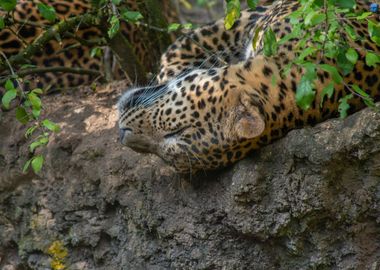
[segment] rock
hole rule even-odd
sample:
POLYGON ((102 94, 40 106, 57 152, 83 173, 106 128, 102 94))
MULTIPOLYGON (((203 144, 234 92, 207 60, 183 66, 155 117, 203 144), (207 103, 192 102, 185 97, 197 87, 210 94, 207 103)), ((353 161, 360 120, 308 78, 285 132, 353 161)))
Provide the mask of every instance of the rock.
POLYGON ((117 136, 115 104, 119 86, 92 94, 76 94, 72 96, 53 96, 45 99, 46 116, 60 124, 62 131, 52 137, 45 151, 46 161, 41 175, 22 174, 21 169, 28 156, 28 142, 24 137, 25 128, 15 124, 12 112, 6 113, 0 125, 0 269, 18 269, 27 266, 33 269, 48 269, 55 255, 51 251, 52 243, 61 243, 68 252, 61 260, 68 269, 334 269, 379 269, 380 258, 380 114, 366 108, 344 120, 334 119, 316 126, 292 131, 284 138, 255 152, 251 156, 231 167, 218 172, 204 173, 197 177, 180 176, 154 156, 138 154, 118 143, 117 136))

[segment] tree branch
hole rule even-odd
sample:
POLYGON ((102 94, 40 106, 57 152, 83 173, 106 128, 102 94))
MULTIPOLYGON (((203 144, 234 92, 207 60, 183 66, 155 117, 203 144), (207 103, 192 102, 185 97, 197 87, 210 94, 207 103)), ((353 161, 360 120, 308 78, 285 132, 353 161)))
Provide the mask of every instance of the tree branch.
MULTIPOLYGON (((91 25, 98 25, 99 21, 99 18, 92 14, 83 14, 78 16, 67 19, 68 20, 61 21, 47 29, 28 46, 17 54, 8 58, 9 62, 12 66, 27 63, 36 53, 41 51, 48 42, 54 38, 57 34, 61 34, 67 31, 74 29, 78 24, 91 25)), ((4 63, 0 63, 0 72, 5 70, 8 66, 4 63)))
MULTIPOLYGON (((24 69, 18 71, 13 73, 12 75, 14 76, 18 76, 20 77, 33 74, 41 74, 50 72, 55 73, 64 73, 81 74, 85 75, 98 76, 96 77, 102 76, 102 73, 98 72, 98 71, 86 69, 78 68, 67 67, 63 67, 59 66, 61 67, 40 67, 24 69)), ((1 80, 0 81, 0 85, 2 85, 8 79, 3 79, 1 80)))

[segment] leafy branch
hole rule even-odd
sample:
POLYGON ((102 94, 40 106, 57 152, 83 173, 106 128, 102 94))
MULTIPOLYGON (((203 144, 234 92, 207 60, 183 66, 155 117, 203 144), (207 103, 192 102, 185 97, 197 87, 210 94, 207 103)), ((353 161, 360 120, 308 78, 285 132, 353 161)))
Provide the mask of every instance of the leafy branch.
POLYGON ((367 106, 374 108, 374 99, 356 84, 348 84, 342 79, 353 71, 360 55, 365 55, 365 64, 370 67, 376 67, 380 60, 380 55, 370 50, 364 50, 355 45, 355 41, 359 39, 355 31, 348 22, 349 20, 366 21, 368 25, 368 32, 371 40, 378 46, 380 45, 380 24, 370 19, 377 15, 372 12, 355 13, 356 2, 352 0, 337 0, 329 1, 325 0, 321 1, 300 1, 300 8, 288 16, 293 27, 292 32, 278 40, 270 28, 265 30, 263 54, 269 57, 276 54, 278 46, 283 44, 293 39, 299 39, 295 48, 296 57, 282 70, 286 76, 292 66, 304 71, 296 90, 296 104, 305 111, 310 108, 316 97, 315 85, 318 71, 324 71, 329 73, 332 80, 321 92, 320 103, 321 107, 325 96, 333 97, 335 86, 342 85, 351 93, 339 100, 339 111, 342 118, 347 117, 347 111, 350 107, 349 100, 355 96, 360 97, 367 106), (333 64, 325 64, 337 62, 333 64))

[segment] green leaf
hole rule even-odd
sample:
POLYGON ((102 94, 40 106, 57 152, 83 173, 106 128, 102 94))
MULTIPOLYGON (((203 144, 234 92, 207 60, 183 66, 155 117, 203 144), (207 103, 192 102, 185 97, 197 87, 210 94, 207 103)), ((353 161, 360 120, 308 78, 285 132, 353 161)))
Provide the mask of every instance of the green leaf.
POLYGON ((13 84, 12 80, 8 79, 5 84, 5 89, 9 91, 10 90, 15 90, 14 84, 13 84))
POLYGON ((41 103, 42 105, 40 98, 34 93, 32 92, 27 95, 28 99, 29 100, 31 104, 33 109, 37 110, 41 110, 41 103))
POLYGON ((363 12, 363 13, 355 18, 358 20, 363 20, 372 15, 374 14, 371 12, 363 12))
POLYGON ((118 18, 115 15, 111 17, 110 22, 110 26, 107 33, 109 37, 112 38, 116 35, 120 28, 120 22, 118 18))
POLYGON ((325 20, 326 16, 326 15, 317 11, 311 11, 306 17, 304 22, 306 26, 314 26, 320 23, 325 20))
POLYGON ((340 50, 339 53, 336 58, 338 67, 342 70, 342 74, 344 75, 347 75, 352 72, 354 67, 353 63, 348 60, 343 50, 340 50))
POLYGON ((264 34, 264 55, 268 57, 272 56, 273 55, 277 52, 278 47, 277 40, 275 34, 271 28, 267 28, 264 34))
POLYGON ((39 109, 32 109, 32 114, 36 120, 37 119, 38 119, 41 113, 41 110, 39 109))
POLYGON ((23 173, 26 173, 29 167, 32 160, 33 159, 29 159, 24 165, 23 168, 22 172, 23 170, 23 173))
POLYGON ((343 81, 343 79, 336 68, 336 67, 326 64, 322 64, 318 67, 325 71, 329 72, 332 77, 333 81, 337 84, 341 84, 343 81))
POLYGON ((257 48, 259 37, 260 32, 262 28, 260 25, 255 31, 255 33, 252 40, 252 45, 254 52, 257 48))
POLYGON ((181 24, 177 23, 172 23, 168 26, 168 30, 169 32, 176 31, 181 27, 181 24))
POLYGON ((48 21, 53 22, 56 20, 56 13, 54 7, 42 3, 38 3, 37 7, 43 18, 47 19, 48 21))
POLYGON ((187 24, 183 24, 182 27, 185 29, 189 30, 194 28, 193 24, 191 23, 185 23, 187 24))
POLYGON ((327 86, 323 88, 321 95, 320 107, 324 106, 323 105, 324 99, 327 94, 328 98, 331 98, 334 92, 334 86, 333 82, 330 82, 327 86))
POLYGON ((347 116, 347 112, 350 107, 349 103, 348 105, 348 100, 352 98, 353 98, 353 94, 350 94, 345 96, 339 100, 339 105, 338 109, 341 118, 346 118, 347 116))
POLYGON ((44 160, 43 156, 39 155, 39 156, 34 157, 31 162, 31 164, 32 168, 35 173, 39 173, 41 171, 44 160))
POLYGON ((368 51, 365 58, 366 64, 367 66, 374 67, 379 63, 380 63, 380 56, 379 56, 376 54, 369 52, 368 51))
POLYGON ((295 25, 292 30, 292 32, 286 35, 279 40, 278 43, 279 44, 281 45, 287 42, 291 39, 294 38, 298 38, 300 35, 301 34, 301 30, 300 25, 295 25))
POLYGON ((3 106, 7 109, 9 109, 10 105, 10 104, 12 101, 13 100, 17 97, 17 90, 15 89, 11 89, 9 90, 4 94, 2 98, 2 102, 3 106))
POLYGON ((26 111, 25 108, 21 107, 17 107, 16 112, 16 118, 19 122, 23 124, 27 124, 29 121, 29 116, 26 111))
POLYGON ((354 39, 354 41, 358 39, 358 38, 354 29, 349 25, 345 25, 345 30, 346 32, 353 41, 354 39))
POLYGON ((249 8, 255 10, 258 4, 259 0, 247 0, 247 4, 249 8))
POLYGON ((310 48, 306 48, 305 51, 304 49, 300 55, 297 59, 297 60, 302 62, 304 59, 306 57, 313 54, 316 50, 316 49, 312 47, 308 47, 310 48))
POLYGON ((54 132, 58 132, 60 131, 60 127, 55 123, 47 119, 46 119, 42 121, 42 125, 46 128, 54 132))
POLYGON ((365 104, 369 107, 375 107, 375 104, 373 98, 358 86, 359 85, 353 84, 355 85, 352 85, 353 90, 361 96, 365 104))
POLYGON ((358 54, 355 49, 351 48, 350 48, 346 51, 345 55, 348 60, 354 65, 357 63, 358 58, 358 54))
POLYGON ((38 125, 35 125, 30 127, 26 130, 25 135, 26 139, 27 138, 31 136, 38 127, 38 125))
POLYGON ((112 3, 116 5, 119 5, 121 2, 121 0, 112 0, 112 3))
POLYGON ((368 28, 370 36, 373 42, 374 41, 379 47, 380 45, 380 25, 375 23, 370 20, 368 20, 368 28))
POLYGON ((2 30, 5 26, 4 18, 0 16, 0 30, 2 30))
POLYGON ((296 96, 296 102, 298 106, 304 110, 305 110, 309 109, 311 104, 313 101, 315 96, 315 92, 313 89, 313 82, 306 77, 308 76, 303 75, 299 84, 297 87, 296 96))
POLYGON ((45 145, 49 142, 49 138, 47 137, 43 137, 39 139, 40 140, 34 141, 34 142, 30 144, 29 149, 30 147, 30 152, 32 152, 37 148, 43 145, 45 145))
POLYGON ((121 15, 124 20, 131 22, 136 22, 142 19, 143 17, 143 16, 140 12, 134 11, 130 11, 126 10, 122 12, 121 15))
POLYGON ((17 3, 17 0, 1 0, 0 3, 0 8, 1 8, 6 11, 10 11, 14 9, 17 3))
POLYGON ((39 94, 43 94, 43 90, 40 88, 36 88, 32 90, 32 93, 39 94))
POLYGON ((94 58, 96 55, 96 57, 100 57, 101 56, 103 52, 102 48, 99 47, 95 47, 91 49, 90 53, 90 57, 94 58))
POLYGON ((354 0, 336 0, 335 2, 338 7, 348 9, 354 9, 356 6, 356 1, 354 0))
POLYGON ((226 30, 228 30, 232 28, 235 22, 240 16, 240 1, 238 0, 228 0, 226 14, 224 22, 225 22, 225 26, 226 30))

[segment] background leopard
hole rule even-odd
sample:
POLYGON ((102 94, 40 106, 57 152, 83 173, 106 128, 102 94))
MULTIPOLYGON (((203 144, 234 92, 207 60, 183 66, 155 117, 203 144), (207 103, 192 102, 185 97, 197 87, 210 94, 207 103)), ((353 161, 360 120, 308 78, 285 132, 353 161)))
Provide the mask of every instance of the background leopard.
MULTIPOLYGON (((40 35, 44 30, 42 25, 50 23, 42 17, 37 8, 37 3, 43 3, 52 6, 56 11, 57 16, 60 20, 82 14, 84 14, 91 9, 91 1, 63 0, 43 0, 37 1, 19 0, 13 15, 17 23, 12 26, 11 29, 4 29, 0 31, 0 50, 4 53, 7 58, 18 53, 40 35)), ((105 70, 104 58, 100 56, 90 57, 91 50, 94 46, 90 44, 84 45, 79 43, 78 40, 90 41, 94 41, 102 36, 101 31, 95 27, 87 27, 81 26, 73 33, 68 33, 64 36, 62 36, 60 41, 54 39, 49 42, 41 52, 37 54, 31 59, 30 64, 40 67, 66 67, 79 68, 98 71, 104 74, 105 70)), ((134 24, 122 23, 121 28, 123 33, 133 47, 134 52, 138 59, 149 72, 153 70, 161 55, 160 49, 155 41, 145 28, 137 27, 134 24)), ((66 73, 46 73, 30 78, 35 86, 47 88, 50 84, 57 88, 66 88, 90 83, 95 79, 95 75, 89 75, 66 73)), ((177 21, 175 10, 172 8, 169 0, 163 0, 162 5, 163 13, 169 21, 177 21)), ((126 78, 126 74, 120 69, 118 65, 114 65, 112 73, 116 79, 126 78)), ((124 5, 130 10, 139 10, 138 5, 136 1, 124 1, 124 5)), ((0 11, 0 16, 5 14, 0 11)))
MULTIPOLYGON (((248 33, 261 28, 258 43, 258 51, 243 53, 249 58, 209 68, 194 64, 197 68, 178 76, 185 68, 171 69, 170 74, 164 74, 169 80, 160 85, 133 89, 123 95, 118 104, 119 114, 119 123, 122 143, 138 151, 155 153, 171 164, 180 172, 192 172, 217 168, 228 165, 241 159, 253 150, 282 136, 291 129, 314 124, 337 115, 338 103, 339 99, 350 92, 345 85, 356 83, 376 100, 380 100, 379 69, 367 66, 365 62, 365 50, 358 49, 359 59, 353 71, 345 77, 343 85, 335 85, 334 95, 324 103, 323 107, 319 107, 321 90, 332 80, 327 72, 318 72, 316 87, 316 98, 309 110, 303 111, 296 105, 295 91, 303 73, 293 67, 287 77, 281 77, 281 69, 295 58, 293 48, 298 44, 296 39, 291 40, 280 46, 277 57, 265 57, 260 50, 262 46, 262 33, 270 26, 279 39, 293 30, 286 16, 299 7, 297 1, 279 1, 267 9, 264 14, 246 18, 256 21, 248 33)), ((370 40, 366 22, 344 21, 355 29, 356 34, 362 38, 356 42, 354 47, 363 48, 379 52, 380 48, 370 40)), ((356 97, 350 100, 351 113, 365 106, 360 98, 356 97)), ((168 52, 181 59, 182 48, 172 47, 168 52)), ((357 1, 357 9, 367 10, 369 2, 357 1)), ((199 43, 206 42, 213 45, 213 41, 203 35, 199 43)), ((193 51, 191 47, 184 50, 198 53, 195 46, 193 51)), ((217 38, 214 48, 220 43, 227 45, 217 38)), ((231 31, 226 34, 234 36, 238 32, 231 31)), ((223 50, 217 49, 216 53, 231 49, 223 47, 223 50)), ((169 58, 166 54, 164 61, 169 58)), ((244 46, 239 50, 245 50, 244 46)))
POLYGON ((186 34, 176 40, 167 50, 162 56, 157 80, 160 83, 173 79, 190 71, 196 69, 207 69, 215 67, 221 67, 227 65, 235 64, 250 57, 251 52, 249 48, 251 44, 250 39, 252 35, 253 27, 259 18, 266 13, 267 7, 263 6, 259 6, 255 11, 242 11, 240 17, 235 22, 233 28, 229 31, 225 31, 224 20, 219 20, 213 23, 208 24, 186 34))

